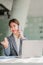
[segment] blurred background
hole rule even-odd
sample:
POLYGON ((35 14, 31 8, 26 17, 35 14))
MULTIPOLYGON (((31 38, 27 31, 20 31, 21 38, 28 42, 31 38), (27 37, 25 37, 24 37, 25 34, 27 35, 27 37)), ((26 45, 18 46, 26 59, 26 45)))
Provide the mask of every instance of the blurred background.
MULTIPOLYGON (((4 40, 5 37, 10 35, 11 33, 9 29, 8 24, 9 20, 13 18, 17 18, 19 21, 22 28, 22 29, 24 36, 30 40, 43 40, 43 0, 0 0, 0 42, 4 40)), ((2 51, 3 53, 3 49, 1 45, 0 46, 0 55, 3 55, 2 51)))

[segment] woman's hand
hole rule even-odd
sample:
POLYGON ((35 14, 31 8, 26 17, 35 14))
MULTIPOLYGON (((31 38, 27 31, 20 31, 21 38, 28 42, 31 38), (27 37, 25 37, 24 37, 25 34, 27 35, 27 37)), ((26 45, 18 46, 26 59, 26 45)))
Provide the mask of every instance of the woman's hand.
POLYGON ((3 48, 8 48, 8 43, 9 43, 6 37, 4 40, 4 41, 1 42, 1 44, 5 47, 3 48))
POLYGON ((20 38, 22 39, 26 39, 23 34, 23 31, 19 30, 18 33, 20 38))

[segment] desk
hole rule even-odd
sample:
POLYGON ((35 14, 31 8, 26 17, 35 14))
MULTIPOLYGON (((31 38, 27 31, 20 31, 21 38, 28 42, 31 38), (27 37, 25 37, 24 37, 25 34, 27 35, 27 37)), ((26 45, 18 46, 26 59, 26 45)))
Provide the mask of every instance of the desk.
POLYGON ((24 58, 16 58, 10 57, 12 58, 8 58, 2 59, 4 58, 0 59, 0 63, 43 63, 43 56, 41 57, 36 57, 24 58))

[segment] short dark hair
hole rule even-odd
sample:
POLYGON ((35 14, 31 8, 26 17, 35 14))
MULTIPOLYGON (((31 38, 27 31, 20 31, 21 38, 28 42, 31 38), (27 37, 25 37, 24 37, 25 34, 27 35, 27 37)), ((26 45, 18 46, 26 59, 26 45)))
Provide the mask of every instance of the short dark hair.
POLYGON ((17 24, 19 27, 19 21, 16 19, 11 19, 9 22, 9 27, 12 22, 17 24))

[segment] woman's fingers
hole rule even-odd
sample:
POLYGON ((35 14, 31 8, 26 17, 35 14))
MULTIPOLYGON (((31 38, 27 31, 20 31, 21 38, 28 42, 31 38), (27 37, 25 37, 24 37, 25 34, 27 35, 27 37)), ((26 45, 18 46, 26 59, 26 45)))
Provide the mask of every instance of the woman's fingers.
POLYGON ((8 39, 6 38, 4 38, 4 42, 8 44, 8 39))
POLYGON ((8 48, 8 41, 6 37, 4 40, 4 41, 1 42, 1 44, 5 47, 3 48, 8 48))

